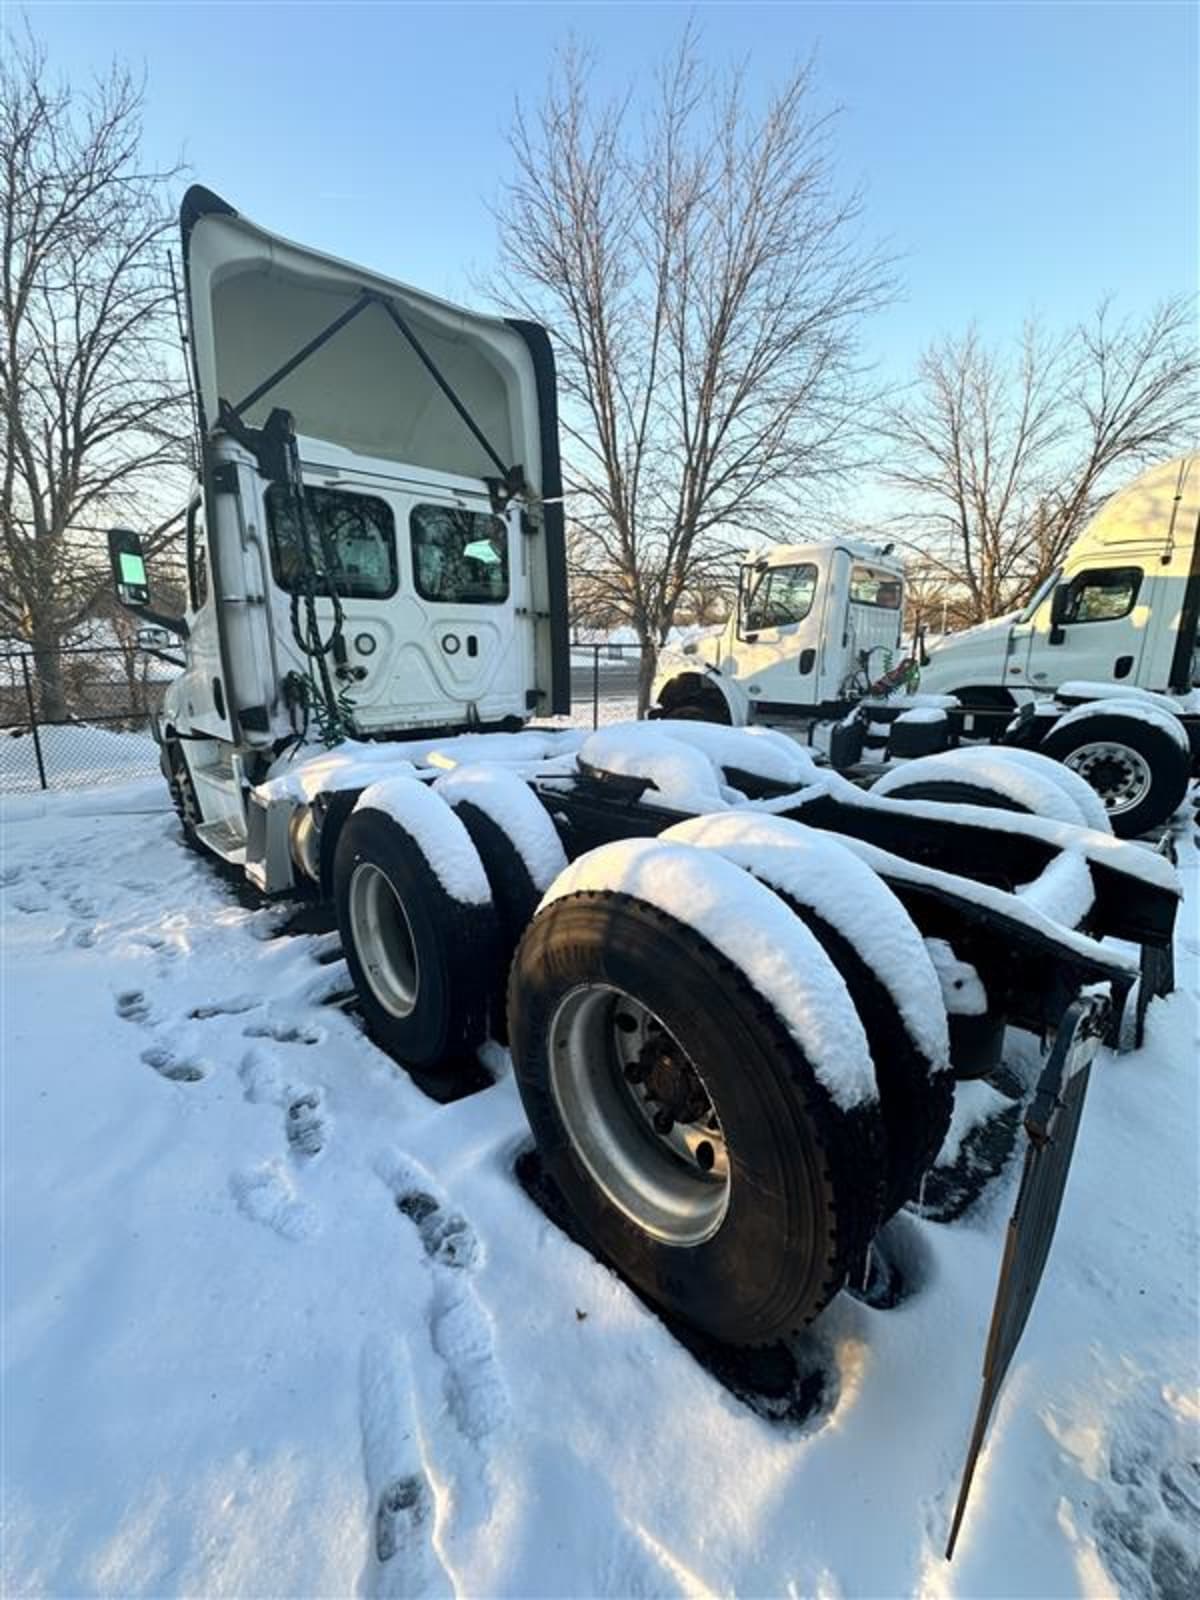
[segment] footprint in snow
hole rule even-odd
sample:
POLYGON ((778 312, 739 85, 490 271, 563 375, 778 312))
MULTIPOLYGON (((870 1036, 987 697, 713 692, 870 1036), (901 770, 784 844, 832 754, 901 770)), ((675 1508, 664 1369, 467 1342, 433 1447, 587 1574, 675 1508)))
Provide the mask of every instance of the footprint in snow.
POLYGON ((140 1024, 148 1021, 150 1016, 150 1007, 143 990, 126 990, 118 992, 115 998, 115 1007, 117 1016, 125 1020, 140 1024))
POLYGON ((1107 1474, 1100 1479, 1090 1497, 1096 1549, 1122 1593, 1134 1600, 1189 1600, 1200 1592, 1200 1429, 1186 1402, 1176 1409, 1159 1386, 1148 1382, 1119 1413, 1111 1441, 1107 1474))
POLYGON ((207 1020, 226 1015, 240 1015, 254 1008, 260 1002, 254 997, 247 994, 226 1000, 212 1002, 194 1007, 189 1013, 190 1020, 207 1020))
POLYGON ((207 1070, 201 1063, 178 1057, 166 1047, 152 1047, 142 1052, 141 1060, 164 1078, 174 1082, 199 1082, 207 1076, 207 1070))
POLYGON ((326 1123, 322 1113, 323 1096, 320 1090, 315 1088, 300 1092, 288 1104, 286 1114, 286 1135, 288 1143, 295 1155, 312 1158, 319 1154, 323 1148, 327 1137, 326 1123))
POLYGON ((284 1239, 299 1240, 310 1236, 316 1231, 317 1221, 314 1209, 298 1198, 293 1180, 279 1160, 272 1160, 230 1177, 230 1188, 238 1207, 245 1216, 270 1228, 284 1239))
POLYGON ((492 1322, 470 1280, 480 1254, 472 1226, 460 1214, 449 1211, 424 1184, 423 1176, 403 1166, 386 1175, 397 1209, 414 1224, 434 1277, 429 1319, 431 1345, 444 1364, 444 1394, 448 1409, 461 1435, 478 1444, 504 1422, 510 1410, 509 1396, 496 1358, 492 1322))
POLYGON ((370 1521, 370 1551, 364 1591, 383 1600, 430 1600, 437 1595, 453 1596, 454 1589, 434 1549, 435 1505, 421 1457, 412 1410, 412 1386, 405 1345, 393 1336, 375 1335, 365 1343, 360 1360, 360 1420, 370 1521))
POLYGON ((319 1029, 300 1024, 292 1024, 267 1020, 249 1024, 242 1030, 245 1037, 269 1039, 276 1043, 302 1043, 306 1045, 312 1045, 320 1042, 322 1035, 319 1029))

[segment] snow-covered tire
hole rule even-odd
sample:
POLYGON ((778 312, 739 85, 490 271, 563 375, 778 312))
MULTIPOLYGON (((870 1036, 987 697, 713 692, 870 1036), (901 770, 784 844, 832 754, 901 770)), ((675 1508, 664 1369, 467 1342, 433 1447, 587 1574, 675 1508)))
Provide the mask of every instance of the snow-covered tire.
POLYGON ((1037 774, 1044 779, 1057 785, 1071 800, 1081 815, 1084 825, 1092 830, 1112 834, 1112 827, 1105 805, 1094 789, 1074 771, 1053 758, 1039 751, 1016 747, 1005 746, 998 749, 981 746, 963 747, 962 754, 983 756, 986 751, 999 756, 1007 763, 1037 774))
POLYGON ((160 746, 160 765, 167 783, 172 805, 180 824, 181 836, 186 847, 198 853, 206 853, 196 831, 202 819, 193 783, 177 741, 171 740, 160 746))
POLYGON ((938 976, 921 934, 896 896, 866 864, 828 835, 785 818, 730 812, 691 820, 667 830, 663 837, 718 851, 768 885, 811 930, 842 977, 866 1034, 875 1071, 885 1135, 885 1219, 917 1193, 923 1173, 932 1165, 949 1129, 954 1099, 947 1020, 938 976))
MULTIPOLYGON (((370 1035, 395 1060, 419 1076, 449 1087, 473 1069, 475 1051, 487 1036, 490 985, 480 978, 496 968, 497 927, 484 872, 464 827, 444 804, 425 789, 423 799, 446 814, 438 830, 449 834, 459 864, 468 867, 465 895, 460 878, 447 887, 445 866, 419 821, 406 826, 391 812, 371 804, 369 789, 341 830, 334 859, 334 895, 343 948, 370 1035)), ((414 779, 396 783, 423 789, 414 779)))
POLYGON ((515 1077, 543 1161, 588 1241, 654 1305, 717 1338, 747 1345, 771 1342, 810 1322, 835 1294, 877 1230, 882 1210, 882 1129, 877 1100, 839 1106, 794 1035, 743 969, 692 927, 633 893, 586 888, 554 899, 539 912, 521 942, 510 978, 509 1016, 515 1077), (685 1097, 687 1121, 656 1131, 644 1106, 662 1106, 654 1092, 685 1097), (626 1068, 651 1073, 649 1091, 631 1088, 626 1068))
POLYGON ((925 800, 1014 811, 1083 826, 1086 818, 1076 801, 1058 781, 1021 763, 1008 760, 1009 752, 990 747, 976 750, 957 749, 908 761, 883 774, 871 787, 871 794, 894 799, 925 800))
POLYGON ((1178 809, 1186 794, 1192 770, 1186 736, 1176 738, 1169 729, 1140 715, 1133 706, 1129 711, 1111 710, 1068 713, 1053 726, 1040 746, 1041 751, 1075 772, 1096 790, 1105 806, 1113 832, 1120 838, 1134 838, 1164 823, 1178 809))
POLYGON ((492 973, 489 1009, 492 1035, 501 1043, 507 1043, 506 995, 509 970, 520 938, 531 921, 544 892, 568 861, 552 820, 529 786, 514 773, 495 766, 457 769, 434 784, 435 792, 450 805, 456 817, 462 822, 481 859, 491 891, 497 922, 496 962, 492 973))

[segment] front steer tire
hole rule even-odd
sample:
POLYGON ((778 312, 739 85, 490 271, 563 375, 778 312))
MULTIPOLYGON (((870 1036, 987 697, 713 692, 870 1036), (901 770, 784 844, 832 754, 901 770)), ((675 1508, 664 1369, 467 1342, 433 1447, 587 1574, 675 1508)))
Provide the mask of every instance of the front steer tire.
MULTIPOLYGON (((616 891, 590 890, 567 895, 540 911, 518 948, 510 980, 509 1019, 515 1076, 544 1166, 564 1197, 586 1239, 652 1304, 712 1336, 734 1344, 767 1344, 811 1322, 839 1290, 879 1226, 883 1195, 883 1132, 877 1101, 844 1110, 834 1104, 791 1034, 744 973, 694 930, 645 902, 616 891), (601 1186, 565 1119, 551 1057, 577 995, 616 990, 615 1009, 631 999, 654 1016, 689 1059, 720 1121, 729 1169, 726 1209, 711 1234, 684 1244, 653 1232, 601 1186)), ((616 1060, 598 1051, 586 1069, 622 1087, 616 1060)), ((654 1139, 633 1116, 628 1137, 654 1139)))
POLYGON ((1039 746, 1041 753, 1063 763, 1093 784, 1106 806, 1113 832, 1118 838, 1133 839, 1165 823, 1183 802, 1192 773, 1189 750, 1161 726, 1132 714, 1099 713, 1057 722, 1039 746), (1128 792, 1138 797, 1130 802, 1119 783, 1131 773, 1134 781, 1128 792), (1106 789, 1106 779, 1111 776, 1113 784, 1106 789), (1104 750, 1112 752, 1106 763, 1104 750), (1138 779, 1144 791, 1138 794, 1138 779))
POLYGON ((370 1036, 397 1062, 422 1080, 450 1090, 476 1073, 475 1052, 487 1037, 489 985, 480 978, 495 969, 497 936, 493 906, 463 903, 449 895, 417 839, 387 813, 368 807, 355 810, 341 830, 334 859, 334 895, 343 949, 370 1036))

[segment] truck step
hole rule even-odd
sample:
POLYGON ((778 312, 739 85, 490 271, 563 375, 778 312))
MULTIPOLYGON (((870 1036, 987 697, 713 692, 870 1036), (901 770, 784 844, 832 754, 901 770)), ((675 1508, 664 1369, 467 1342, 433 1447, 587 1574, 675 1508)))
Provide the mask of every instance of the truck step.
POLYGON ((245 860, 245 834, 243 829, 232 819, 220 819, 215 821, 199 825, 196 829, 197 836, 205 846, 230 864, 242 866, 245 860))

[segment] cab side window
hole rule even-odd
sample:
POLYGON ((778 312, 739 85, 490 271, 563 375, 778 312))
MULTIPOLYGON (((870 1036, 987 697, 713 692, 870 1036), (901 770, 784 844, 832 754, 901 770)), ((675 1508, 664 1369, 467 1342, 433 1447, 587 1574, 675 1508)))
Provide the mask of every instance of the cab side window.
POLYGON ((1076 574, 1069 582, 1070 597, 1063 620, 1066 624, 1113 620, 1126 616, 1134 606, 1143 574, 1139 567, 1088 570, 1076 574))
POLYGON ((856 565, 852 568, 850 583, 850 600, 852 604, 865 605, 888 610, 899 610, 903 591, 901 580, 892 574, 877 572, 866 566, 856 565))
POLYGON ((782 627, 800 622, 809 614, 815 597, 817 574, 816 565, 806 563, 769 568, 761 574, 749 593, 743 619, 743 633, 751 633, 766 629, 782 627))

